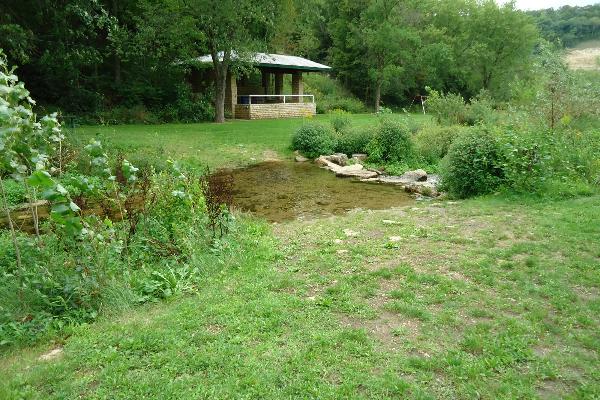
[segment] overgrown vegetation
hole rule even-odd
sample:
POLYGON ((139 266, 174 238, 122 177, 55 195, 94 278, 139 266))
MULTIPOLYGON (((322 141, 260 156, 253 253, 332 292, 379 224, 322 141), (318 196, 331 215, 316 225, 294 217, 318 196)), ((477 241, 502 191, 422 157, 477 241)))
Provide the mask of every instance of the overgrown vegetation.
POLYGON ((320 125, 317 133, 312 125, 301 126, 295 138, 303 137, 303 142, 313 144, 310 148, 296 140, 292 144, 294 149, 309 153, 311 157, 339 152, 350 156, 354 153, 367 153, 369 165, 385 170, 390 174, 400 174, 410 169, 423 168, 431 173, 441 172, 444 189, 453 197, 468 197, 499 191, 539 194, 562 197, 594 193, 598 190, 600 171, 600 144, 598 133, 600 114, 600 94, 592 88, 600 86, 600 75, 596 73, 579 74, 568 70, 560 54, 547 45, 539 48, 534 67, 537 77, 536 81, 525 86, 515 85, 513 104, 495 102, 485 90, 467 102, 458 94, 443 94, 431 89, 425 105, 427 110, 435 119, 435 123, 413 124, 401 115, 391 121, 391 114, 383 113, 378 115, 378 123, 370 127, 354 127, 345 112, 338 111, 331 114, 329 120, 332 129, 320 125))
POLYGON ((148 163, 138 168, 120 154, 109 156, 100 142, 94 139, 82 149, 76 149, 68 143, 54 114, 38 119, 31 109, 34 102, 23 85, 11 71, 0 53, 0 120, 2 127, 0 142, 2 149, 0 180, 2 208, 9 229, 0 232, 0 346, 34 341, 45 336, 62 332, 74 325, 95 320, 101 314, 190 291, 203 279, 202 269, 219 258, 236 239, 237 227, 229 213, 231 187, 217 178, 204 176, 197 169, 183 168, 171 161, 161 172, 148 163), (27 208, 14 208, 15 204, 26 200, 27 208), (15 215, 29 216, 24 220, 16 220, 15 215), (33 235, 22 233, 22 229, 31 231, 33 235), (43 219, 47 209, 50 218, 43 219))

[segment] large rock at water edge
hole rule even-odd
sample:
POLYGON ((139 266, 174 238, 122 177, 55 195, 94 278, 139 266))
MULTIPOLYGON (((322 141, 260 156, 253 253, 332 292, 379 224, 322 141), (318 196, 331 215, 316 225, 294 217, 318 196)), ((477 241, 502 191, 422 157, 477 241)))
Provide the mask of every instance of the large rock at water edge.
POLYGON ((427 181, 427 172, 422 169, 416 169, 418 170, 408 171, 401 176, 402 179, 408 182, 412 181, 417 182, 422 182, 427 181))

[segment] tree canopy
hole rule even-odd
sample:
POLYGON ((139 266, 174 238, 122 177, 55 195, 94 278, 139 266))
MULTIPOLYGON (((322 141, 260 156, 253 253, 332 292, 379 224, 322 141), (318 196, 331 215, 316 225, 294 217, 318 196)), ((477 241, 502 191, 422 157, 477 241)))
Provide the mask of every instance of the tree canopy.
MULTIPOLYGON (((499 100, 510 96, 509 81, 526 76, 539 37, 535 20, 543 33, 555 25, 549 11, 528 14, 514 8, 514 4, 499 6, 492 0, 283 0, 279 1, 187 0, 36 0, 8 0, 0 18, 0 44, 41 105, 52 110, 83 115, 101 114, 114 109, 149 111, 168 119, 182 119, 182 109, 196 116, 199 102, 208 107, 214 102, 217 120, 223 120, 224 82, 234 51, 241 57, 257 50, 304 56, 332 66, 334 76, 355 95, 378 108, 380 101, 387 105, 407 105, 427 87, 444 92, 456 92, 469 99, 484 89, 499 100), (184 61, 205 54, 212 54, 215 91, 193 94, 185 78, 189 65, 184 61)), ((564 8, 556 12, 572 22, 583 16, 589 20, 576 31, 592 35, 596 28, 592 28, 597 6, 578 8, 564 8)))
POLYGON ((533 11, 528 12, 535 20, 540 29, 542 35, 548 40, 554 42, 558 40, 567 47, 571 47, 583 41, 594 39, 600 39, 600 4, 596 4, 582 7, 565 6, 558 9, 549 9, 533 11))

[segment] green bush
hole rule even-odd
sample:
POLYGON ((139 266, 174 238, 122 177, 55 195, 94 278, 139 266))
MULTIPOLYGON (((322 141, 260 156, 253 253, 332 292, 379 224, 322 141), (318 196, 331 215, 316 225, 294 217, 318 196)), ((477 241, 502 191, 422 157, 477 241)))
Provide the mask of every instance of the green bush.
POLYGON ((438 123, 445 125, 461 124, 465 122, 468 112, 467 106, 461 95, 452 93, 444 94, 428 88, 427 87, 428 95, 425 105, 427 111, 435 117, 438 123))
POLYGON ((326 113, 327 111, 339 109, 351 113, 355 114, 360 113, 364 113, 366 109, 365 105, 359 100, 353 97, 325 97, 317 101, 317 113, 326 113))
POLYGON ((333 129, 338 133, 344 132, 350 128, 351 124, 351 120, 348 112, 340 109, 334 109, 330 114, 330 123, 333 129))
POLYGON ((406 124, 399 122, 384 119, 380 123, 367 146, 367 152, 369 156, 369 160, 376 163, 385 162, 400 162, 409 163, 414 157, 414 151, 409 129, 406 124))
POLYGON ((321 155, 331 154, 335 151, 336 145, 335 133, 329 128, 319 124, 305 124, 296 131, 292 139, 292 148, 299 151, 307 157, 311 158, 315 158, 321 155))
POLYGON ((317 113, 321 114, 336 110, 342 110, 351 113, 361 113, 366 111, 364 104, 354 96, 337 81, 328 76, 319 74, 311 74, 304 78, 304 93, 314 95, 317 109, 317 113))
POLYGON ((494 103, 488 92, 483 89, 478 95, 470 100, 470 104, 467 106, 465 122, 469 125, 484 124, 494 125, 498 120, 498 116, 493 107, 494 103))
POLYGON ((503 151, 496 136, 483 127, 470 130, 458 138, 450 147, 446 156, 441 165, 441 172, 443 189, 448 191, 452 196, 463 198, 489 193, 494 191, 503 183, 505 176, 503 168, 505 161, 503 151))
POLYGON ((208 92, 201 94, 193 93, 188 85, 181 84, 177 88, 178 98, 173 104, 168 105, 161 111, 157 112, 163 122, 182 122, 189 123, 213 120, 215 111, 212 99, 212 94, 208 92))
POLYGON ((27 196, 25 186, 23 183, 11 179, 3 180, 4 189, 8 204, 12 206, 17 205, 23 203, 27 201, 27 196))
POLYGON ((459 125, 446 126, 430 125, 426 125, 419 130, 413 137, 416 153, 425 162, 433 164, 437 164, 448 153, 448 149, 455 139, 469 129, 459 125))
POLYGON ((361 128, 363 129, 354 129, 343 132, 337 136, 336 152, 343 153, 349 156, 356 153, 367 153, 368 146, 373 138, 373 134, 371 130, 361 128))
POLYGON ((516 192, 534 192, 539 190, 543 185, 545 180, 551 178, 552 172, 549 167, 548 162, 550 160, 549 147, 549 142, 545 132, 540 133, 537 131, 507 129, 499 138, 502 149, 504 153, 504 160, 502 166, 504 177, 504 183, 507 188, 516 192))

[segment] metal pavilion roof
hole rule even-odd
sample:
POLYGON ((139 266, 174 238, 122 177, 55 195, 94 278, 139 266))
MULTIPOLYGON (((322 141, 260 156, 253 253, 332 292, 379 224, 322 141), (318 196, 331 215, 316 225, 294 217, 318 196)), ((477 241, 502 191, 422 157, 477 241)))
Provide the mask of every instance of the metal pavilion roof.
MULTIPOLYGON (((307 59, 302 57, 288 55, 259 53, 255 53, 251 56, 251 60, 257 67, 264 67, 288 69, 294 69, 308 71, 330 71, 331 67, 307 59)), ((195 59, 195 61, 202 63, 212 63, 212 57, 209 55, 205 55, 195 59)), ((231 58, 235 59, 239 56, 234 52, 231 58)), ((222 60, 223 54, 222 51, 219 55, 220 60, 222 60)))

